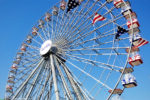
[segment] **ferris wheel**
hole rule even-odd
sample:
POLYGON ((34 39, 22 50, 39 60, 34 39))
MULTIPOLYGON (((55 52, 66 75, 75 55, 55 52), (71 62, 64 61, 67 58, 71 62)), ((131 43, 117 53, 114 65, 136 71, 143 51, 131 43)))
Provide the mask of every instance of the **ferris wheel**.
POLYGON ((123 0, 61 0, 46 12, 32 28, 23 42, 16 55, 10 70, 7 83, 5 97, 6 100, 19 100, 17 99, 34 100, 107 100, 111 99, 115 95, 119 96, 123 93, 125 88, 131 88, 137 86, 136 78, 132 75, 134 65, 135 67, 143 63, 141 56, 139 54, 139 48, 149 42, 140 36, 139 22, 138 22, 136 13, 131 9, 131 5, 129 1, 123 0))

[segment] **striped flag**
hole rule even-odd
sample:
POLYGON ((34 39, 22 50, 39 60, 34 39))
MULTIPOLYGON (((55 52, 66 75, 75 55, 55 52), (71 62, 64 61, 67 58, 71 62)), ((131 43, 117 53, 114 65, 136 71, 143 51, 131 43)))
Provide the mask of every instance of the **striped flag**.
POLYGON ((96 12, 92 23, 92 24, 96 23, 98 21, 103 21, 107 19, 103 16, 97 13, 96 12))
POLYGON ((139 47, 140 47, 150 42, 147 42, 149 41, 142 39, 144 38, 140 38, 137 40, 133 40, 133 45, 138 48, 139 47))

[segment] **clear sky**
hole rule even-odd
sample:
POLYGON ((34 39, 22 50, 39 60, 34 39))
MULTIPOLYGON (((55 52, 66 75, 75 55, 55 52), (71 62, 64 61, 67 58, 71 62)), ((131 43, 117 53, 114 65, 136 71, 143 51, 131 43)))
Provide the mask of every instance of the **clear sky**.
MULTIPOLYGON (((4 94, 6 82, 7 81, 8 73, 9 69, 12 64, 13 58, 16 54, 17 50, 26 36, 29 31, 30 31, 32 26, 50 7, 58 1, 59 0, 0 0, 0 51, 0 69, 1 67, 0 74, 0 98, 4 98, 4 94)), ((143 59, 144 63, 144 64, 141 65, 136 67, 135 70, 134 74, 136 77, 138 84, 137 88, 126 89, 122 96, 124 100, 150 100, 150 49, 150 44, 144 46, 140 49, 140 53, 143 59)), ((149 0, 130 0, 131 2, 132 7, 137 14, 138 15, 138 19, 140 23, 141 35, 146 39, 150 41, 150 4, 149 6, 150 2, 149 0)))

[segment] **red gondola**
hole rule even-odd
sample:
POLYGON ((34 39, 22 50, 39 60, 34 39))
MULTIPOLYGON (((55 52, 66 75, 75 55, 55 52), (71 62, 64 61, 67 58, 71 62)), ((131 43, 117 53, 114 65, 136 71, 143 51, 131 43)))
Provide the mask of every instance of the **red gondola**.
POLYGON ((136 55, 135 55, 131 57, 129 57, 129 64, 132 66, 137 66, 143 63, 143 62, 140 55, 138 54, 136 55))
POLYGON ((45 16, 45 21, 51 21, 51 16, 53 16, 49 13, 46 13, 45 16))
POLYGON ((13 90, 12 86, 8 85, 6 87, 6 91, 12 93, 13 91, 13 90))
POLYGON ((15 69, 16 70, 18 68, 16 64, 13 64, 11 68, 11 69, 15 69))
POLYGON ((35 36, 36 36, 38 31, 39 31, 39 29, 35 27, 33 27, 32 30, 32 35, 35 36))
POLYGON ((140 25, 137 19, 136 13, 132 12, 131 15, 131 19, 130 16, 126 17, 127 21, 128 19, 127 24, 128 28, 130 29, 139 27, 140 25))
POLYGON ((120 8, 123 4, 124 3, 123 0, 114 0, 114 5, 116 8, 120 8))

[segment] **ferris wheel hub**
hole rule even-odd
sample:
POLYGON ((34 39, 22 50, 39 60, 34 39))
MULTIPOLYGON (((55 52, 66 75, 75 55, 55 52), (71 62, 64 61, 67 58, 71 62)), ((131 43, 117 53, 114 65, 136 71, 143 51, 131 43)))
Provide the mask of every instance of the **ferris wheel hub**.
POLYGON ((40 49, 40 55, 43 56, 47 54, 50 50, 52 46, 52 41, 50 40, 46 40, 42 45, 40 49))

